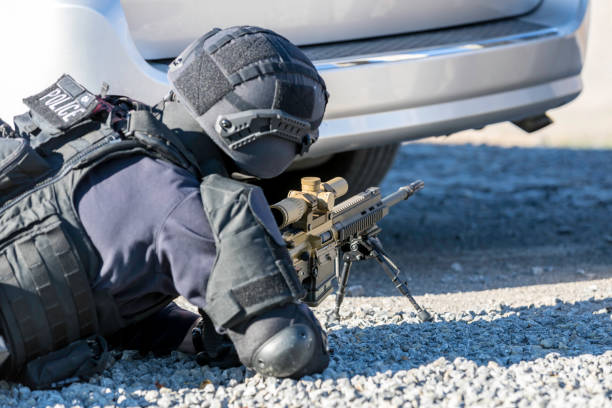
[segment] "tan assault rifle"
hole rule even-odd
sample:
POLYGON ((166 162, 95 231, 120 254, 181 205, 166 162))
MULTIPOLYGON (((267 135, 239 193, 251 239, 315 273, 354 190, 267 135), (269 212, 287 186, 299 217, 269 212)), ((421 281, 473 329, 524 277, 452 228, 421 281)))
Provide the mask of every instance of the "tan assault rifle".
POLYGON ((383 198, 378 187, 371 187, 335 206, 335 201, 348 192, 348 183, 341 176, 323 183, 318 177, 303 177, 301 181, 302 191, 290 191, 288 197, 271 206, 272 211, 287 245, 296 271, 301 282, 307 293, 303 301, 310 306, 316 306, 333 291, 333 278, 338 280, 335 314, 339 320, 339 310, 344 297, 352 263, 367 259, 374 259, 378 262, 397 288, 410 302, 416 310, 421 321, 428 321, 432 319, 431 315, 419 306, 411 295, 406 283, 400 280, 400 270, 384 251, 378 236, 381 230, 376 223, 389 213, 390 207, 410 197, 425 186, 422 181, 416 181, 383 198))

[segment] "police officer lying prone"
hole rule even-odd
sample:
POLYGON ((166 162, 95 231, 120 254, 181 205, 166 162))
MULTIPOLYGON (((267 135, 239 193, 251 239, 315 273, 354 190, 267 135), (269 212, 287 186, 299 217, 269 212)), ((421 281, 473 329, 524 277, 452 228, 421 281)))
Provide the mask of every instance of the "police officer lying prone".
POLYGON ((310 310, 298 301, 304 293, 261 188, 239 180, 276 177, 316 140, 327 101, 326 86, 309 60, 296 46, 274 32, 256 27, 236 27, 223 30, 215 29, 192 43, 170 66, 168 77, 173 91, 153 108, 119 96, 95 96, 66 74, 46 90, 24 100, 30 111, 15 118, 15 133, 6 129, 0 141, 0 357, 2 376, 37 387, 61 384, 69 378, 86 378, 105 369, 108 360, 107 341, 112 346, 162 354, 175 349, 194 354, 199 363, 224 367, 242 364, 262 374, 279 377, 296 377, 323 371, 329 362, 326 335, 310 310), (182 309, 171 301, 180 295, 199 308, 199 315, 182 309))

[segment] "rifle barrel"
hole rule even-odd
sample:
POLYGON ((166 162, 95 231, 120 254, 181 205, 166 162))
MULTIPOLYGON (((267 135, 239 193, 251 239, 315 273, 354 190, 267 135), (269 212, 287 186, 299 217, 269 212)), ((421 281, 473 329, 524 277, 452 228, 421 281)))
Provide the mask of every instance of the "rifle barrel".
POLYGON ((391 207, 399 202, 407 199, 415 193, 420 190, 424 187, 424 181, 418 180, 409 185, 401 187, 395 192, 382 199, 383 204, 387 207, 391 207))

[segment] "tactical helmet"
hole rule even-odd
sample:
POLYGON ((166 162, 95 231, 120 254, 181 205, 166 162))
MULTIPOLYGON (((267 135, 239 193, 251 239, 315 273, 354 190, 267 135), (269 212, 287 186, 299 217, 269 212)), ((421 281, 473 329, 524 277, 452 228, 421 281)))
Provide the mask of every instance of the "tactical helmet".
POLYGON ((303 154, 318 137, 318 127, 322 120, 328 97, 324 82, 309 59, 298 48, 283 37, 269 30, 256 27, 243 26, 224 29, 214 29, 189 45, 170 65, 168 77, 177 98, 195 118, 208 135, 236 164, 240 170, 257 177, 266 178, 277 176, 287 168, 297 154, 303 154))

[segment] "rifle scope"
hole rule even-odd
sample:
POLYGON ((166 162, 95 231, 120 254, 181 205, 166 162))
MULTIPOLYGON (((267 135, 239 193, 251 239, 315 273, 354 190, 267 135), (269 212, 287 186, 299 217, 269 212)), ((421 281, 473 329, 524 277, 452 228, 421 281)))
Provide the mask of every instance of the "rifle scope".
POLYGON ((336 199, 347 193, 348 189, 348 184, 344 178, 337 177, 322 183, 319 177, 303 177, 301 180, 302 191, 290 191, 288 197, 271 206, 272 213, 280 229, 292 224, 300 220, 305 215, 309 208, 323 212, 330 211, 333 207, 336 199))

